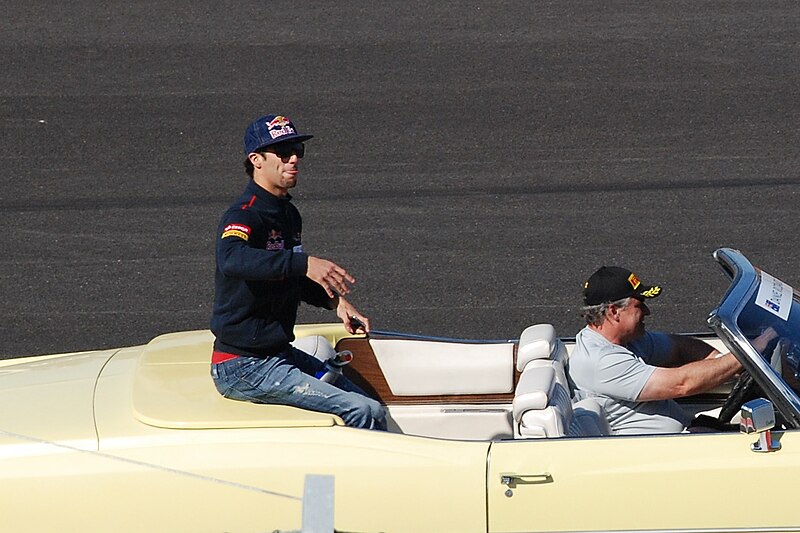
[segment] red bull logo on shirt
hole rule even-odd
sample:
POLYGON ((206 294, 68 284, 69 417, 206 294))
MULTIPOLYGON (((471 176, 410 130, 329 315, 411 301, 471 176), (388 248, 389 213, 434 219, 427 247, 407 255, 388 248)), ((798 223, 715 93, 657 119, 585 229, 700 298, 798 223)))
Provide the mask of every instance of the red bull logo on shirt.
POLYGON ((271 251, 280 250, 284 250, 284 239, 281 232, 277 230, 270 230, 269 234, 267 238, 266 249, 271 251))
POLYGON ((267 128, 272 139, 280 138, 279 137, 296 133, 290 120, 283 116, 277 116, 266 124, 267 128))

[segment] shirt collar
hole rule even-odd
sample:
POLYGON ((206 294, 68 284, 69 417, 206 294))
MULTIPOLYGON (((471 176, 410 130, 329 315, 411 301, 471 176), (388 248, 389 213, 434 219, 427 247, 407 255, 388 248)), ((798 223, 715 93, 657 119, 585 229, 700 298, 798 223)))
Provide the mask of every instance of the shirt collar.
POLYGON ((260 186, 252 179, 250 179, 246 191, 255 195, 260 200, 273 204, 281 204, 292 200, 292 196, 288 193, 286 196, 280 197, 276 196, 260 186))

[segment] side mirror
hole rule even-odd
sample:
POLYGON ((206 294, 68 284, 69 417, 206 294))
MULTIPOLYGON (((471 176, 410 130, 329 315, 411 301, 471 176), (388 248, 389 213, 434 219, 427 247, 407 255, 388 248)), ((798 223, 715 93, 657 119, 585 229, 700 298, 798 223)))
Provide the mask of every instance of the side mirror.
POLYGON ((751 450, 755 452, 768 452, 780 449, 780 444, 777 440, 773 440, 770 431, 775 425, 775 412, 772 403, 768 400, 761 398, 746 402, 741 409, 741 413, 740 432, 746 434, 759 433, 759 441, 751 445, 751 450))

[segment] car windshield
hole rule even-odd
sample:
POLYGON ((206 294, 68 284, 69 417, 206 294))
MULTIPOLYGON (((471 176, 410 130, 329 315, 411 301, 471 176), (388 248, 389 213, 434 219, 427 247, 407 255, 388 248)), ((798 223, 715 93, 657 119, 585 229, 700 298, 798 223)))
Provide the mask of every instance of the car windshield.
POLYGON ((709 324, 742 364, 783 415, 790 427, 800 428, 800 327, 800 297, 791 286, 761 269, 754 267, 738 250, 720 249, 715 252, 714 257, 732 278, 732 283, 718 308, 713 311, 708 320, 709 324), (769 342, 756 341, 763 334, 761 339, 770 338, 769 342))

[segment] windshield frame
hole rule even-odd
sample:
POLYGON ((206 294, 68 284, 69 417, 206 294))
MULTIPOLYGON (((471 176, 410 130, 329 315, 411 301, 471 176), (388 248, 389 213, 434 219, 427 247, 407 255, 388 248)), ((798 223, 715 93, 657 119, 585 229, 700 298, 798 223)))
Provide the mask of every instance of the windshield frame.
MULTIPOLYGON (((728 248, 720 248, 712 254, 722 268, 732 279, 731 284, 717 308, 711 311, 707 321, 711 328, 730 350, 778 409, 789 426, 796 429, 800 428, 800 398, 797 394, 751 343, 739 326, 739 316, 745 308, 762 281, 761 270, 753 266, 740 251, 728 248)), ((793 307, 800 302, 798 294, 793 294, 793 307)))

